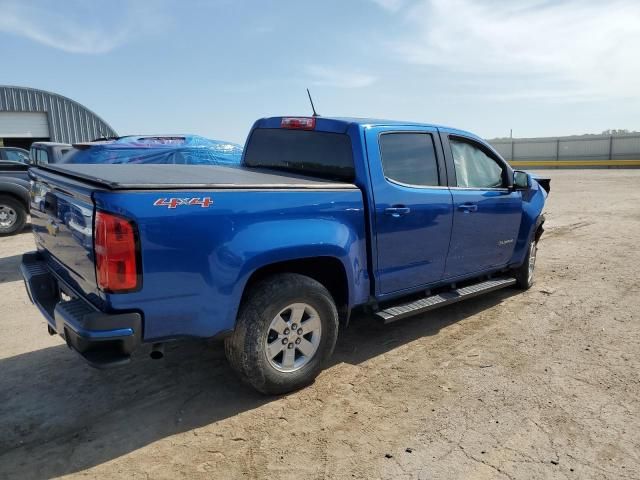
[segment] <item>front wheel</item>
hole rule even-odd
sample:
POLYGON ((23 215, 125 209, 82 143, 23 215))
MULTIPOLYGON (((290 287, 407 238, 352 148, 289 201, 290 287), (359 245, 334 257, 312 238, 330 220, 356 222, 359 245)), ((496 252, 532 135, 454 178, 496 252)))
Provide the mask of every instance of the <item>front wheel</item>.
POLYGON ((20 232, 26 223, 27 217, 27 211, 21 203, 13 198, 6 196, 0 196, 0 236, 10 235, 20 232))
POLYGON ((250 289, 241 307, 234 332, 225 342, 226 355, 232 367, 246 383, 265 394, 282 394, 301 388, 311 383, 324 367, 334 350, 338 331, 338 313, 332 297, 325 287, 314 279, 298 274, 279 274, 264 279, 250 289))
POLYGON ((530 242, 527 255, 523 263, 519 268, 515 270, 516 286, 519 288, 526 290, 530 288, 533 284, 537 251, 537 243, 535 239, 530 242))

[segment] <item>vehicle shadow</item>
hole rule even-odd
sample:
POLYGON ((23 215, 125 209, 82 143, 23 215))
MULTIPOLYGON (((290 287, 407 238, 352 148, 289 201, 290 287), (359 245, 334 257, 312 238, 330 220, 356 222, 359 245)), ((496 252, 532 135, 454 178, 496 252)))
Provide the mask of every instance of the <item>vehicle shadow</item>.
MULTIPOLYGON (((279 398, 260 395, 239 382, 227 364, 220 343, 185 341, 167 346, 165 360, 155 361, 148 358, 148 350, 142 349, 131 364, 124 368, 100 371, 88 367, 63 345, 47 348, 0 360, 0 478, 51 478, 81 471, 117 458, 164 438, 215 423, 243 412, 258 408, 279 398)), ((435 335, 442 329, 480 311, 493 307, 518 291, 504 290, 385 326, 361 314, 340 335, 333 363, 358 364, 421 337, 435 335)))
POLYGON ((22 257, 22 255, 16 255, 12 256, 0 258, 0 284, 10 282, 17 281, 22 279, 22 277, 19 270, 22 257))

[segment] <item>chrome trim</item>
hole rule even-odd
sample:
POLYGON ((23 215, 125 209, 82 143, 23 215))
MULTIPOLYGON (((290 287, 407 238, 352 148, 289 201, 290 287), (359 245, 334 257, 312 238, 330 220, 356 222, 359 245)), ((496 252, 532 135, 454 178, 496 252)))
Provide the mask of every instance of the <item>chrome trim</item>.
POLYGON ((441 186, 443 185, 435 186, 426 186, 407 184, 389 178, 385 176, 385 178, 388 182, 396 185, 410 188, 423 189, 438 189, 443 190, 447 189, 452 190, 469 190, 492 191, 496 191, 508 193, 513 193, 513 190, 504 187, 498 188, 492 188, 470 187, 459 187, 441 186))
POLYGON ((508 188, 503 187, 497 188, 492 188, 472 187, 448 187, 452 190, 472 190, 493 191, 498 191, 510 193, 512 192, 512 190, 508 188))
POLYGON ((406 184, 402 182, 392 179, 386 176, 384 176, 385 180, 386 180, 390 183, 400 186, 404 187, 420 189, 447 189, 450 187, 440 185, 434 186, 417 185, 411 184, 406 184))

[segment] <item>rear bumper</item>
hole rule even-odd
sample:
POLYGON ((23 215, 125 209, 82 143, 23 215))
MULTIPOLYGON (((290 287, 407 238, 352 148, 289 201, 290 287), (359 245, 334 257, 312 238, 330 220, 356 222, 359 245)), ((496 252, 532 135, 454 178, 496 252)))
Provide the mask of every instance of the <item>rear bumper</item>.
POLYGON ((140 345, 142 336, 142 319, 140 314, 135 312, 127 313, 108 314, 101 311, 77 294, 52 272, 36 251, 23 255, 21 270, 30 299, 38 307, 49 323, 49 329, 64 338, 69 348, 77 352, 91 365, 97 368, 106 368, 128 363, 132 352, 140 345), (70 296, 72 300, 66 301, 62 300, 60 291, 70 296))

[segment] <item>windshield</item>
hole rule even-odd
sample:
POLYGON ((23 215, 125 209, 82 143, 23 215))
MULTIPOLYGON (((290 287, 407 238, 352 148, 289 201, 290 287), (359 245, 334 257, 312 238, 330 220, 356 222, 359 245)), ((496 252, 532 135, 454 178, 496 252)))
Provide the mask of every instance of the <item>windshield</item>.
POLYGON ((137 147, 118 145, 100 145, 82 149, 73 149, 62 159, 61 163, 82 164, 178 164, 201 165, 221 165, 236 166, 240 164, 243 149, 238 145, 227 143, 221 143, 213 146, 198 146, 174 148, 160 147, 137 147))
POLYGON ((7 148, 3 150, 7 161, 10 161, 24 163, 29 163, 29 153, 25 150, 14 148, 7 148))

